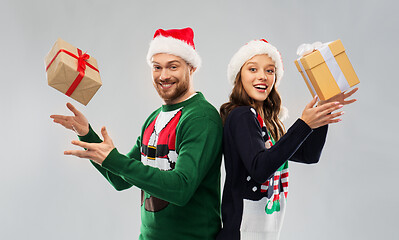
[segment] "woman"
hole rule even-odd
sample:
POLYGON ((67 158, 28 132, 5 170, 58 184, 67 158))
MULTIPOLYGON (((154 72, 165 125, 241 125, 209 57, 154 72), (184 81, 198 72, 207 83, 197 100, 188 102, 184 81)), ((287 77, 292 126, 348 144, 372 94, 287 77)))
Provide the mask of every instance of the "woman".
POLYGON ((220 112, 224 125, 223 147, 226 172, 226 178, 222 202, 222 213, 223 227, 217 238, 229 240, 240 239, 279 239, 280 232, 285 211, 285 203, 288 191, 288 160, 304 163, 317 163, 326 139, 328 124, 339 122, 343 111, 338 111, 343 105, 353 103, 355 99, 346 101, 357 89, 340 94, 326 102, 319 102, 318 106, 314 107, 317 101, 316 97, 306 106, 301 117, 286 131, 280 119, 284 113, 280 96, 276 88, 281 81, 283 74, 283 65, 280 53, 270 44, 265 39, 252 41, 241 47, 231 60, 228 67, 228 78, 234 85, 229 101, 221 106, 220 112))

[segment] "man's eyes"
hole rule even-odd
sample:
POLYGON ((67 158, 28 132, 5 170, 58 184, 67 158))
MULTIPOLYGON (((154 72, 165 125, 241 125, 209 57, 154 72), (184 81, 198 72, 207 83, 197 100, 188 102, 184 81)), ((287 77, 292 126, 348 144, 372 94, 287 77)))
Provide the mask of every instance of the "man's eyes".
MULTIPOLYGON (((167 67, 172 70, 177 70, 178 68, 179 67, 174 65, 172 66, 167 67)), ((153 66, 153 69, 156 70, 162 70, 162 67, 158 66, 153 66)))

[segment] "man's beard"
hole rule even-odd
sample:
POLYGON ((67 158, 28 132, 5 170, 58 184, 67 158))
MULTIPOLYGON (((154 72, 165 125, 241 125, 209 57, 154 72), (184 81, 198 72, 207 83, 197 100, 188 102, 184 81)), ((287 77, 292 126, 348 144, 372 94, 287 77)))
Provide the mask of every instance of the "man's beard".
POLYGON ((172 102, 178 99, 183 96, 188 92, 189 88, 189 74, 185 74, 185 79, 181 80, 179 80, 175 78, 171 78, 170 80, 166 81, 161 81, 157 80, 156 86, 156 90, 161 98, 166 102, 164 103, 172 102), (175 86, 172 86, 173 90, 165 92, 159 85, 159 82, 166 84, 170 82, 174 82, 175 86))

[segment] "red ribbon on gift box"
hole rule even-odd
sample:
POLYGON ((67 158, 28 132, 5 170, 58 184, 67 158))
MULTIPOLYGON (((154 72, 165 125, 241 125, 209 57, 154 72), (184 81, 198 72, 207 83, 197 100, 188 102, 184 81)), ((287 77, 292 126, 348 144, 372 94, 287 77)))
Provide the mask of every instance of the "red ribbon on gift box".
POLYGON ((78 56, 64 49, 60 49, 50 62, 46 68, 46 72, 56 58, 61 52, 63 52, 77 59, 78 60, 77 69, 79 73, 75 80, 74 81, 64 95, 71 96, 72 94, 76 89, 85 75, 86 65, 98 72, 99 72, 99 70, 89 63, 86 61, 91 57, 87 54, 83 52, 83 55, 81 50, 77 48, 78 54, 78 56))

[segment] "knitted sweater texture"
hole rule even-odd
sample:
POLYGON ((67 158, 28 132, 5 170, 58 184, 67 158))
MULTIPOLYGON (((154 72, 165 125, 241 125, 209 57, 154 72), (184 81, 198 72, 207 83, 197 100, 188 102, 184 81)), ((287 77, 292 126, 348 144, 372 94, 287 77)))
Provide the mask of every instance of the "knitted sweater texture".
POLYGON ((263 121, 253 108, 245 105, 234 109, 226 119, 223 134, 223 150, 225 162, 226 175, 222 203, 222 213, 223 227, 217 238, 219 240, 257 239, 278 240, 285 212, 285 205, 288 192, 288 160, 297 162, 310 164, 318 162, 325 142, 328 127, 324 126, 313 130, 299 118, 276 143, 270 138, 263 121))
MULTIPOLYGON (((142 221, 140 239, 162 240, 166 239, 197 240, 214 239, 221 228, 220 211, 220 173, 222 138, 222 123, 217 111, 212 105, 207 102, 201 93, 197 93, 196 95, 183 102, 173 105, 164 105, 152 113, 144 123, 141 133, 131 151, 125 155, 119 153, 117 149, 113 149, 101 165, 93 164, 108 181, 118 190, 124 190, 134 185, 142 189, 141 217, 142 221)), ((91 129, 89 134, 80 138, 85 142, 101 142, 99 138, 91 129)))

